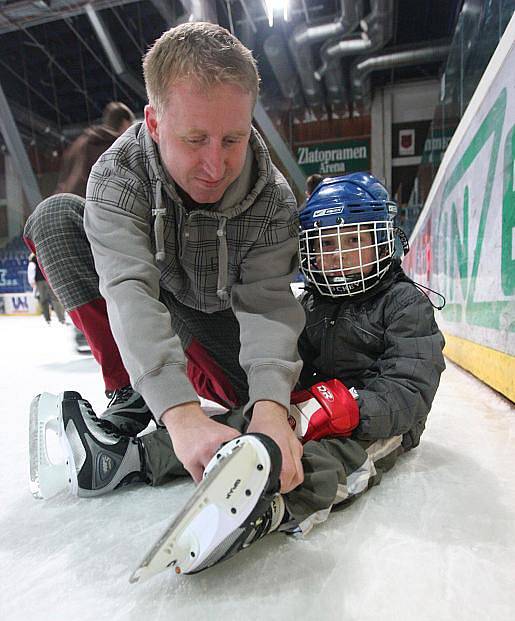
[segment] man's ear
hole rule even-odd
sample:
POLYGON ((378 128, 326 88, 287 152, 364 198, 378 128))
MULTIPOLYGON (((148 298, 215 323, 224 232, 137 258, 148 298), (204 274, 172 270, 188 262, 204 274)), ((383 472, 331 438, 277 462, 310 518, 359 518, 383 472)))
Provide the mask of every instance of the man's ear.
POLYGON ((148 130, 153 140, 159 145, 159 135, 157 114, 154 108, 149 104, 144 107, 145 122, 148 130))

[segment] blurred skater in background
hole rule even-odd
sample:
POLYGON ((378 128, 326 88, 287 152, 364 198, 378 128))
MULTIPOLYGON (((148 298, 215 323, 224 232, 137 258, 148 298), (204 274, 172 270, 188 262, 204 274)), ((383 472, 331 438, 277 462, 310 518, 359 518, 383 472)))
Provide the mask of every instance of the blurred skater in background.
POLYGON ((61 325, 65 323, 65 312, 63 307, 46 281, 39 267, 35 253, 30 253, 27 271, 27 276, 29 283, 33 290, 35 298, 38 300, 40 306, 45 320, 47 324, 51 324, 51 309, 55 312, 61 325))

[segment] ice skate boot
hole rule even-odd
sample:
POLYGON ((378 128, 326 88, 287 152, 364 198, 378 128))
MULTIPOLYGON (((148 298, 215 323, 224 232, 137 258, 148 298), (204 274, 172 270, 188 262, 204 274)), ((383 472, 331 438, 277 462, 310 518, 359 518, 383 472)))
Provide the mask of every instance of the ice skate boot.
POLYGON ((109 422, 98 418, 88 402, 83 399, 80 394, 73 392, 64 392, 60 403, 61 443, 65 454, 68 471, 68 481, 71 493, 80 497, 91 497, 104 494, 129 483, 146 482, 144 451, 141 441, 136 438, 130 438, 119 434, 117 429, 109 422))
POLYGON ((47 393, 36 396, 31 404, 29 432, 30 472, 30 488, 35 498, 49 499, 63 490, 70 490, 72 494, 85 497, 99 495, 131 482, 146 481, 144 451, 140 440, 121 436, 111 424, 97 418, 88 402, 82 399, 79 393, 68 391, 57 396, 47 393))
POLYGON ((110 399, 107 409, 100 415, 100 419, 110 422, 122 434, 129 436, 135 436, 146 429, 153 417, 147 405, 141 395, 129 385, 114 391, 106 392, 106 396, 110 399))
POLYGON ((225 444, 212 459, 206 469, 205 476, 190 499, 130 578, 131 583, 144 580, 171 566, 177 574, 196 573, 232 556, 279 526, 285 511, 283 498, 278 494, 280 485, 279 477, 282 461, 280 450, 273 440, 267 436, 259 434, 245 434, 225 444))

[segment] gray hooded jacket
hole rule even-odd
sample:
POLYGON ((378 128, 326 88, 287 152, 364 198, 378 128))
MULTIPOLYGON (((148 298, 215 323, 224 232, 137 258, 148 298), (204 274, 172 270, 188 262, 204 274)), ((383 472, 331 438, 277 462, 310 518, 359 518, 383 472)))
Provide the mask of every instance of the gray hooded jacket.
POLYGON ((291 389, 297 380, 302 364, 297 353, 297 340, 305 322, 303 310, 290 291, 289 284, 297 269, 297 204, 287 183, 274 166, 259 134, 253 129, 242 175, 228 188, 217 207, 186 210, 173 181, 162 167, 158 150, 144 124, 135 124, 96 162, 89 179, 84 223, 99 277, 100 291, 106 300, 110 324, 133 387, 141 393, 155 416, 159 418, 167 408, 199 399, 185 374, 185 357, 178 337, 172 330, 167 309, 159 300, 160 288, 170 291, 183 305, 208 313, 232 308, 240 325, 240 364, 247 374, 250 398, 247 409, 259 400, 270 399, 288 407, 291 389))

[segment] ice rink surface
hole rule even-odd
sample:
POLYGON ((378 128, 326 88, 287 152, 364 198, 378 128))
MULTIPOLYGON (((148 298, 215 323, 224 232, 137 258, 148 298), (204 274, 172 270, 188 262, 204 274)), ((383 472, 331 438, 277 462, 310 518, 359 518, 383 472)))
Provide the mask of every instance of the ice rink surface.
POLYGON ((161 488, 134 486, 98 499, 79 499, 63 494, 45 502, 33 500, 28 487, 28 415, 31 398, 41 391, 79 390, 100 412, 106 405, 100 373, 92 357, 75 353, 71 326, 45 325, 41 317, 0 317, 1 369, 0 502, 0 620, 5 621, 80 621, 235 620, 477 621, 512 621, 515 617, 515 412, 507 402, 449 361, 421 445, 401 459, 378 486, 300 541, 281 534, 271 535, 229 561, 197 575, 177 577, 172 573, 162 574, 144 584, 130 585, 128 576, 194 488, 185 479, 161 488))

